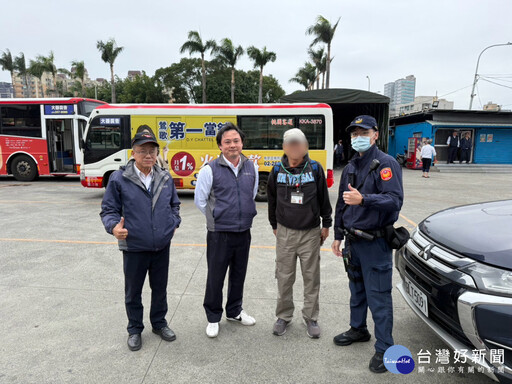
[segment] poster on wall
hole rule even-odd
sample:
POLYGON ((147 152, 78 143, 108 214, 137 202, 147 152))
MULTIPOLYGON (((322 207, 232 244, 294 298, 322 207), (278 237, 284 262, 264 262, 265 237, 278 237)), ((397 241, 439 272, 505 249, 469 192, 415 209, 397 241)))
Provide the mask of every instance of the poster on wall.
POLYGON ((480 142, 482 143, 486 142, 486 134, 480 134, 480 142))
POLYGON ((493 142, 493 134, 487 134, 487 141, 488 143, 493 142))

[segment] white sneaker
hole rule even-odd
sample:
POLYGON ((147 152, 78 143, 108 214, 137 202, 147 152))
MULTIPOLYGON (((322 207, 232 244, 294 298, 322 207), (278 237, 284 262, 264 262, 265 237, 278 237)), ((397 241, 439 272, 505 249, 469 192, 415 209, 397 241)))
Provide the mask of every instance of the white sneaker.
POLYGON ((208 325, 206 329, 206 333, 208 337, 213 338, 217 337, 219 332, 219 324, 218 322, 216 323, 208 323, 208 325))
POLYGON ((240 314, 235 318, 231 318, 227 317, 227 320, 236 322, 240 322, 243 325, 247 326, 251 326, 255 324, 256 322, 256 320, 245 312, 243 309, 240 314))

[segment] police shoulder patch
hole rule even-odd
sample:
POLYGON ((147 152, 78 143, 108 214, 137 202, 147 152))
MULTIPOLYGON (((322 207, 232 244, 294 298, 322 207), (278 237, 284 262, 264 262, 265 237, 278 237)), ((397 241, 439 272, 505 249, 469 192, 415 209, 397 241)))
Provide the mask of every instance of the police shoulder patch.
POLYGON ((380 172, 380 176, 383 181, 387 181, 391 179, 393 175, 392 174, 391 168, 387 167, 385 168, 383 168, 380 172))

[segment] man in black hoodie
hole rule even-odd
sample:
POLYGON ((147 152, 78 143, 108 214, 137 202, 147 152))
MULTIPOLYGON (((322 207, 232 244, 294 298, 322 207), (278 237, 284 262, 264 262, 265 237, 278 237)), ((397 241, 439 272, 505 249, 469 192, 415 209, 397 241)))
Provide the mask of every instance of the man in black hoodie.
POLYGON ((293 295, 293 285, 295 281, 297 256, 300 260, 304 284, 304 303, 302 314, 307 334, 310 338, 317 338, 321 335, 318 324, 320 275, 320 247, 328 236, 332 221, 332 209, 330 204, 324 170, 319 163, 308 157, 308 141, 300 129, 294 128, 285 132, 283 138, 284 155, 280 163, 275 165, 269 177, 267 185, 269 220, 276 237, 276 277, 278 284, 278 295, 276 311, 277 320, 272 331, 277 336, 283 335, 292 319, 294 310, 293 295))

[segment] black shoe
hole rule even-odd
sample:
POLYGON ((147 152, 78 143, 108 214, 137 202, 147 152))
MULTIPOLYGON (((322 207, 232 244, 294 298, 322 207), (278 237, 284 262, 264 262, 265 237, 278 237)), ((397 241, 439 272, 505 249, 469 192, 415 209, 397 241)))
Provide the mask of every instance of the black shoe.
POLYGON ((172 341, 176 340, 176 336, 174 332, 167 326, 164 327, 160 329, 155 329, 153 328, 152 332, 160 336, 163 340, 171 342, 172 341))
POLYGON ((370 361, 369 366, 370 371, 376 373, 383 373, 387 371, 383 361, 383 353, 376 352, 370 361))
POLYGON ((132 351, 136 351, 140 350, 142 345, 141 334, 132 334, 128 336, 127 344, 129 349, 132 351))
POLYGON ((352 327, 349 330, 334 337, 333 341, 336 345, 341 346, 346 346, 351 344, 354 342, 365 342, 370 340, 371 336, 368 330, 359 330, 352 327))

